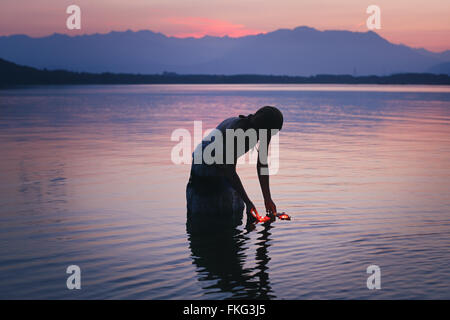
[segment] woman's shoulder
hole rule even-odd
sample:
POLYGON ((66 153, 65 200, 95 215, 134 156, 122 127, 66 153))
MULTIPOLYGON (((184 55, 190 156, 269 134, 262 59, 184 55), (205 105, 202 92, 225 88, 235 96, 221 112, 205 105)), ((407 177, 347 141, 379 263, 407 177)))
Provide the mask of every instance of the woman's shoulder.
POLYGON ((217 127, 219 130, 223 131, 226 129, 237 129, 239 128, 246 129, 247 125, 246 124, 246 120, 245 118, 235 117, 230 117, 232 118, 228 118, 221 122, 217 127))

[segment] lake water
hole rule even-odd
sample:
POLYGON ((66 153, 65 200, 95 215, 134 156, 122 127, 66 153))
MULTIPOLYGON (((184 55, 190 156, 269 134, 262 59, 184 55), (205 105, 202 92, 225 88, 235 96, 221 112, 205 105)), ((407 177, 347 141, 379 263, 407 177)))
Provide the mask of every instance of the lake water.
MULTIPOLYGON (((0 90, 0 298, 83 299, 213 299, 238 298, 303 299, 450 299, 450 87, 416 86, 197 85, 144 86, 86 86, 36 87, 0 90), (271 179, 272 196, 279 210, 290 214, 293 221, 278 221, 270 226, 259 225, 251 232, 241 226, 235 230, 202 236, 190 236, 186 231, 185 189, 190 167, 171 163, 171 150, 177 143, 170 140, 173 130, 184 127, 193 133, 193 120, 202 120, 204 129, 211 128, 227 117, 250 113, 264 105, 276 105, 284 112, 285 124, 279 138, 279 171, 271 179), (368 265, 378 265, 381 270, 381 290, 369 290, 366 285, 368 265), (81 268, 81 290, 68 290, 66 268, 74 264, 81 268)), ((261 213, 264 209, 254 165, 244 164, 237 169, 250 196, 261 213)))

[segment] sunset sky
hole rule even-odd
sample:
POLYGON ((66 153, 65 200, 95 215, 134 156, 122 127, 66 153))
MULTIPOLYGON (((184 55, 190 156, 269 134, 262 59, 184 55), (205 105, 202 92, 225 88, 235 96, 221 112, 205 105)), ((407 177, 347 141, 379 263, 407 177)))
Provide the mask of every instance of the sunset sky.
POLYGON ((271 31, 281 28, 292 28, 304 25, 323 30, 333 29, 357 31, 367 31, 366 22, 368 15, 365 9, 370 5, 378 5, 381 9, 381 30, 375 31, 393 43, 401 43, 414 47, 422 47, 434 51, 450 50, 450 0, 377 0, 373 1, 357 0, 202 0, 25 0, 0 0, 0 35, 25 34, 32 36, 45 36, 56 32, 75 35, 79 34, 106 33, 110 31, 139 30, 151 30, 171 36, 185 37, 189 36, 200 37, 206 35, 222 36, 227 35, 234 37, 271 31), (74 3, 81 8, 82 18, 82 30, 66 30, 66 7, 74 3))

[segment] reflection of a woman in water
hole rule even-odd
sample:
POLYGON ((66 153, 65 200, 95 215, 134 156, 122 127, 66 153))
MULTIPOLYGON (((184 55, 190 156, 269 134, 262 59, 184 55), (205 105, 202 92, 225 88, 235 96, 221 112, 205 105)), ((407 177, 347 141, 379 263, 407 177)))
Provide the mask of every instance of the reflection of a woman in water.
POLYGON ((268 256, 269 239, 271 226, 266 224, 265 228, 258 232, 259 236, 256 243, 256 266, 252 268, 244 266, 246 258, 246 244, 249 238, 247 234, 237 228, 233 228, 219 232, 205 233, 198 233, 188 234, 193 263, 197 266, 198 279, 202 282, 211 280, 214 284, 205 286, 205 294, 211 294, 219 292, 229 294, 224 298, 233 299, 271 299, 275 298, 269 282, 268 268, 267 264, 270 259, 268 256))

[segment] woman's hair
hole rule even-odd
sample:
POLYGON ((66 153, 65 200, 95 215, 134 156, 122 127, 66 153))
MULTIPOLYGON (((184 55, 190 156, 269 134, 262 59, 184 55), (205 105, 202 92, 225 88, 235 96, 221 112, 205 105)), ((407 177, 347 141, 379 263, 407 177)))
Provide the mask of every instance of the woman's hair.
POLYGON ((281 130, 283 123, 283 116, 280 110, 275 107, 271 106, 265 106, 257 110, 256 114, 250 114, 247 116, 240 116, 241 118, 245 118, 251 121, 258 126, 258 129, 276 129, 281 130))

